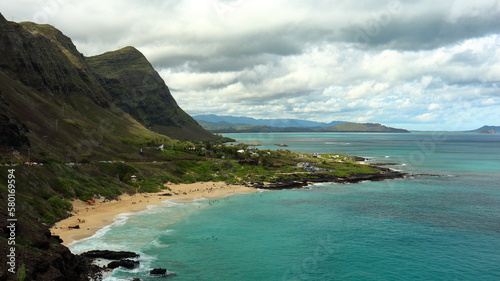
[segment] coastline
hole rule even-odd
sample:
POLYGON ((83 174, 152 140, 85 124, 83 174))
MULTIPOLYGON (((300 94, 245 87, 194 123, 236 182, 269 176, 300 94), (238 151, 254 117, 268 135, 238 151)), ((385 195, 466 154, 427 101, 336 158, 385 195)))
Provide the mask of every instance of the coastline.
POLYGON ((221 182, 198 182, 191 184, 179 184, 165 185, 172 190, 165 190, 155 193, 138 193, 133 195, 123 194, 116 200, 104 202, 103 198, 99 199, 95 199, 95 203, 91 205, 80 200, 76 200, 72 201, 73 208, 71 216, 56 223, 50 230, 53 236, 58 236, 63 240, 62 245, 68 246, 76 241, 90 237, 103 228, 113 223, 116 216, 125 213, 134 213, 146 210, 150 206, 158 205, 167 200, 173 199, 189 201, 204 198, 219 198, 237 194, 254 193, 260 190, 242 185, 232 185, 221 182), (78 225, 79 228, 70 228, 78 225), (164 195, 171 194, 171 196, 164 195))

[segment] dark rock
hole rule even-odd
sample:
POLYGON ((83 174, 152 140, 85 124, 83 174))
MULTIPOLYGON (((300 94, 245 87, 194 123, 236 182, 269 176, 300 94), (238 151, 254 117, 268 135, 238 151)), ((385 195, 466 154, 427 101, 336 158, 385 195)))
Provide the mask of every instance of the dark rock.
POLYGON ((80 255, 89 258, 95 259, 96 258, 100 258, 112 260, 118 260, 130 258, 134 258, 139 257, 139 255, 133 252, 125 251, 120 251, 100 250, 92 250, 94 251, 89 251, 82 254, 80 255))
POLYGON ((119 261, 114 261, 110 263, 109 263, 107 267, 111 269, 114 269, 118 267, 123 267, 129 269, 133 269, 139 267, 139 261, 136 261, 127 259, 123 259, 119 261))
POLYGON ((64 241, 59 237, 61 236, 55 235, 51 236, 57 241, 58 241, 58 243, 62 244, 64 241))
POLYGON ((165 275, 167 271, 168 270, 160 268, 156 268, 150 271, 150 275, 165 275))
POLYGON ((164 277, 170 277, 177 276, 177 274, 175 273, 168 273, 166 269, 158 268, 156 268, 150 271, 150 275, 164 277))

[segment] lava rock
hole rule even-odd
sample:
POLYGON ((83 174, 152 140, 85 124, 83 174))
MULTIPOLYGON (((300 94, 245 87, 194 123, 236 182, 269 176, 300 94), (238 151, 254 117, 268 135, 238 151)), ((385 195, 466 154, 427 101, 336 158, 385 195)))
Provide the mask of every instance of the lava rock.
POLYGON ((114 269, 118 267, 123 267, 129 269, 133 269, 139 267, 139 261, 136 261, 127 259, 123 259, 119 261, 114 261, 110 263, 109 263, 107 267, 111 269, 114 269))
POLYGON ((94 251, 89 251, 82 254, 80 255, 82 256, 95 259, 96 258, 100 258, 112 260, 120 260, 130 258, 134 258, 139 257, 139 255, 133 252, 125 251, 120 251, 100 250, 92 250, 94 251))
POLYGON ((150 275, 165 275, 167 271, 168 270, 160 268, 156 268, 150 271, 150 275))

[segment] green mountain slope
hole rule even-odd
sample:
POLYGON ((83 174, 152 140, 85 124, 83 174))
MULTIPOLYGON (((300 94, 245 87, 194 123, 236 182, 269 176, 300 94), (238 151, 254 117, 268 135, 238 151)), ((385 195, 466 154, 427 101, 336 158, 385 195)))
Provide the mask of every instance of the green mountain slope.
POLYGON ((91 69, 97 74, 102 85, 111 96, 114 103, 137 120, 154 131, 178 139, 214 139, 213 135, 204 129, 190 116, 179 107, 162 79, 143 55, 136 49, 132 47, 126 47, 119 50, 105 53, 101 55, 86 58, 91 69))
POLYGON ((13 157, 12 152, 27 160, 39 156, 68 161, 76 161, 87 158, 99 159, 106 158, 114 158, 123 159, 140 158, 138 146, 152 140, 168 140, 167 136, 178 139, 212 139, 216 137, 200 126, 176 104, 163 81, 140 52, 131 47, 87 59, 76 49, 71 40, 54 27, 27 22, 18 24, 6 21, 3 17, 0 21, 0 101, 0 149, 4 157, 13 157))
POLYGON ((17 157, 27 161, 37 157, 52 158, 64 161, 76 161, 86 158, 118 158, 122 155, 132 156, 139 149, 124 140, 134 140, 138 143, 150 139, 169 139, 162 135, 152 132, 120 109, 113 105, 111 97, 101 85, 89 69, 84 57, 76 49, 68 38, 51 26, 28 23, 18 24, 0 20, 0 48, 2 52, 0 59, 0 132, 6 133, 1 138, 0 148, 4 157, 17 157))

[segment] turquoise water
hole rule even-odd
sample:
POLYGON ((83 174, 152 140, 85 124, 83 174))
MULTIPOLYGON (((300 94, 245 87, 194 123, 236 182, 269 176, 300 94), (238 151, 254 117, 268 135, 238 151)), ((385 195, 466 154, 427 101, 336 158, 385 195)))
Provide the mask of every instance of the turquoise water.
POLYGON ((125 214, 117 218, 117 222, 91 238, 72 245, 71 250, 76 253, 93 249, 129 250, 141 253, 141 268, 132 271, 118 270, 106 280, 129 280, 136 277, 145 280, 159 280, 146 274, 149 270, 156 267, 166 268, 178 274, 173 280, 500 280, 500 135, 423 133, 401 134, 227 134, 237 140, 262 142, 262 148, 281 149, 273 144, 284 142, 290 146, 286 149, 302 152, 330 153, 335 152, 369 157, 371 162, 387 162, 400 164, 390 167, 413 173, 438 174, 443 176, 417 176, 413 178, 354 184, 317 184, 306 190, 290 190, 266 192, 193 202, 169 202, 139 214, 125 214))

